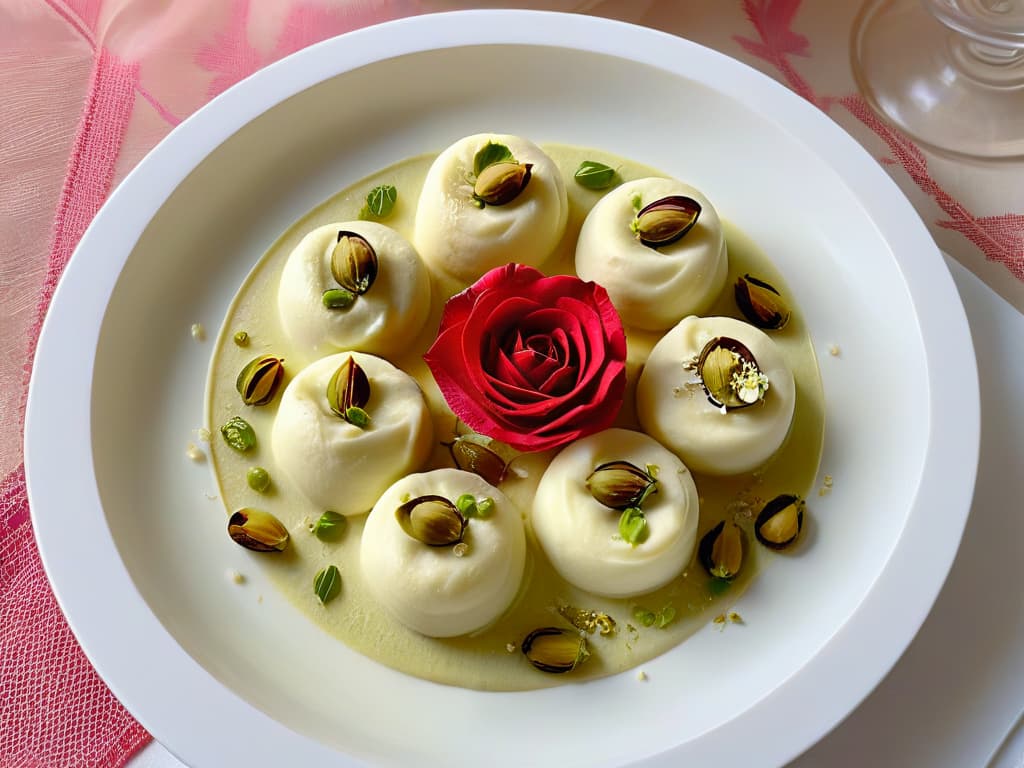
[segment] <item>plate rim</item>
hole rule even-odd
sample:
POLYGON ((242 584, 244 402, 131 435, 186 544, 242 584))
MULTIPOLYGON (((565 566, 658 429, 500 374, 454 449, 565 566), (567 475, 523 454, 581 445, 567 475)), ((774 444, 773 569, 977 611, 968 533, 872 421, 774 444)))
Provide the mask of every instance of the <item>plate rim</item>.
POLYGON ((727 731, 744 729, 744 742, 759 744, 758 758, 774 765, 793 759, 829 732, 869 694, 899 659, 925 620, 951 568, 970 509, 980 446, 980 402, 974 352, 965 312, 946 264, 915 210, 893 181, 860 144, 808 102, 763 73, 705 46, 653 29, 603 18, 557 12, 520 10, 470 10, 403 18, 358 30, 309 47, 271 65, 225 91, 178 126, 127 175, 86 230, 56 290, 41 331, 31 378, 25 420, 25 470, 32 520, 43 565, 65 617, 89 659, 136 718, 167 747, 187 760, 216 754, 216 742, 208 732, 196 733, 194 722, 173 728, 173 707, 147 702, 140 707, 139 685, 124 669, 141 661, 136 639, 106 631, 124 616, 114 606, 127 606, 145 624, 146 656, 158 655, 165 663, 142 683, 143 689, 182 690, 182 669, 203 695, 232 705, 231 720, 289 742, 289 757, 306 764, 349 764, 347 758, 277 722, 222 685, 178 646, 136 590, 108 530, 88 531, 84 514, 72 521, 54 512, 67 503, 69 486, 87 490, 87 499, 75 499, 104 519, 92 467, 90 392, 78 393, 84 438, 68 448, 64 405, 56 419, 42 407, 60 392, 61 371, 72 368, 90 380, 100 325, 120 271, 152 216, 192 169, 240 128, 286 98, 339 74, 383 60, 443 48, 512 44, 556 47, 620 57, 685 76, 664 53, 688 49, 714 61, 722 77, 757 86, 745 95, 748 106, 763 113, 778 103, 785 106, 787 129, 821 156, 834 149, 828 161, 848 186, 888 190, 885 210, 871 212, 895 252, 913 303, 929 371, 929 433, 920 484, 897 546, 861 603, 829 641, 797 673, 728 722, 693 741, 639 761, 639 765, 667 765, 682 756, 741 760, 743 756, 727 731), (108 593, 108 606, 83 605, 72 584, 83 561, 75 551, 76 536, 90 534, 114 555, 96 571, 108 593), (834 660, 841 660, 844 692, 793 719, 793 704, 812 699, 822 675, 835 676, 834 660), (84 252, 111 264, 91 292, 74 293, 67 286, 83 279, 84 252), (917 535, 935 522, 921 510, 944 508, 949 535, 937 543, 933 535, 917 535), (57 443, 68 455, 62 483, 56 483, 46 460, 57 443), (73 351, 59 346, 63 329, 86 326, 91 335, 73 351), (857 627, 885 626, 886 643, 866 639, 857 627), (889 595, 910 590, 919 597, 912 611, 889 595), (959 485, 947 488, 949 465, 960 468, 959 485), (941 403, 959 406, 937 414, 941 403), (776 737, 782 731, 790 734, 783 745, 776 737), (957 355, 936 354, 949 349, 961 350, 957 355))

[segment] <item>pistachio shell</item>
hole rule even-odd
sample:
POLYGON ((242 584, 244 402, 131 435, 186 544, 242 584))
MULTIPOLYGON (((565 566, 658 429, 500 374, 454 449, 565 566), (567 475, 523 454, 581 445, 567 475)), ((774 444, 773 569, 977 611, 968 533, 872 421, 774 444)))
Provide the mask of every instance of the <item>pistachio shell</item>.
POLYGON ((734 377, 742 372, 744 363, 757 367, 757 363, 749 349, 739 341, 726 337, 716 337, 708 341, 698 357, 696 369, 710 402, 717 408, 735 409, 749 406, 757 400, 749 402, 742 400, 734 385, 734 377))
POLYGON ((242 508, 231 515, 228 522, 228 533, 236 543, 251 550, 264 552, 285 550, 290 536, 287 530, 276 517, 269 513, 250 508, 242 508))
POLYGON ((748 321, 757 327, 768 330, 777 330, 783 328, 789 321, 791 314, 789 307, 776 289, 768 283, 747 274, 737 279, 734 289, 736 303, 748 321))
POLYGON ((648 495, 656 490, 656 480, 645 471, 626 461, 611 461, 599 465, 586 480, 586 486, 596 501, 612 509, 623 510, 629 507, 639 507, 648 495))
POLYGON ((339 285, 353 294, 361 295, 367 292, 375 281, 378 271, 378 258, 374 249, 365 238, 354 232, 342 230, 338 232, 336 245, 332 253, 331 264, 332 275, 339 285))
POLYGON ((710 575, 727 580, 734 578, 742 568, 744 549, 744 538, 742 530, 735 523, 722 521, 710 530, 702 539, 698 548, 698 558, 710 575))
POLYGON ((436 495, 425 495, 409 500, 397 508, 395 513, 397 521, 407 535, 427 545, 438 547, 454 544, 462 540, 466 525, 466 520, 454 505, 446 498, 436 495))
POLYGON ((697 201, 689 197, 677 195, 662 198, 651 203, 641 209, 634 218, 632 229, 643 244, 649 247, 655 248, 669 245, 677 241, 687 234, 697 222, 702 209, 697 201))
POLYGON ((347 421, 352 422, 350 411, 354 408, 361 410, 368 402, 371 394, 370 383, 365 373, 352 356, 349 356, 334 373, 329 381, 326 394, 329 407, 337 415, 347 421))
POLYGON ((459 469, 475 473, 492 485, 497 486, 504 480, 507 472, 508 465, 498 454, 487 446, 475 440, 470 436, 458 436, 452 443, 444 444, 448 447, 454 462, 459 469))
POLYGON ((533 164, 505 161, 491 164, 481 171, 474 186, 474 196, 487 204, 497 206, 507 204, 516 198, 526 187, 530 180, 533 164))
POLYGON ((268 355, 255 358, 248 363, 239 374, 236 380, 236 388, 245 404, 255 406, 261 406, 269 403, 274 399, 283 378, 284 372, 283 359, 268 355))
POLYGON ((589 656, 586 639, 580 632, 560 628, 548 627, 534 630, 528 634, 521 644, 522 651, 533 666, 542 671, 555 674, 571 672, 589 656))
POLYGON ((769 501, 756 518, 754 529, 755 535, 762 544, 776 550, 785 549, 793 543, 802 531, 805 503, 800 497, 792 494, 782 494, 769 501))

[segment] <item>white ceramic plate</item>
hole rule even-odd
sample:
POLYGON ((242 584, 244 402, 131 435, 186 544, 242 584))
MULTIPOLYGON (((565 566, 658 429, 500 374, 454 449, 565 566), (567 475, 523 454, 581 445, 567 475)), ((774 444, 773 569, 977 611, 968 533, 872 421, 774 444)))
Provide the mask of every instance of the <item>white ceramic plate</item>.
POLYGON ((197 766, 349 765, 354 763, 476 765, 777 765, 804 750, 852 710, 894 663, 923 621, 950 565, 967 515, 978 450, 978 387, 967 326, 951 277, 915 212, 871 157, 820 112, 768 78, 715 52, 651 30, 586 17, 502 11, 419 17, 357 32, 303 51, 237 85, 175 130, 121 185, 87 231, 61 282, 39 344, 29 403, 26 458, 33 519, 47 571, 74 631, 101 674, 141 723, 185 762, 197 766), (817 343, 828 406, 823 470, 836 478, 831 496, 812 499, 807 547, 766 569, 740 604, 747 626, 705 630, 648 666, 646 684, 632 674, 531 693, 482 694, 409 679, 349 651, 305 620, 266 583, 245 552, 229 541, 208 467, 187 462, 183 453, 201 419, 205 372, 212 345, 190 339, 192 322, 215 332, 233 292, 268 244, 298 216, 337 189, 399 158, 441 148, 462 135, 487 130, 603 148, 659 167, 699 187, 779 264, 804 310, 817 343), (252 576, 243 588, 224 578, 231 567, 252 576))

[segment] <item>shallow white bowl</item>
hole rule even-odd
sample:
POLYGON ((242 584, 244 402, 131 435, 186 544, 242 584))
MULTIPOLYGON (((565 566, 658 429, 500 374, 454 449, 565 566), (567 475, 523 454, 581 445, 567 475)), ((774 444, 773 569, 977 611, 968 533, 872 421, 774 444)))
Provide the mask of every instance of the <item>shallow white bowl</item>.
POLYGON ((236 86, 180 126, 126 178, 90 227, 61 281, 39 345, 29 402, 26 460, 33 519, 47 572, 73 629, 98 670, 134 715, 179 758, 194 766, 350 765, 356 763, 464 765, 777 765, 811 745, 857 705, 898 658, 927 614, 955 554, 971 496, 978 449, 978 394, 970 338, 954 284, 916 213, 870 156, 820 112, 768 78, 720 54, 652 30, 579 16, 500 11, 419 17, 356 32, 298 53, 236 86), (828 407, 823 471, 836 479, 831 496, 811 499, 806 547, 766 569, 739 605, 747 626, 706 630, 644 668, 651 679, 642 685, 633 674, 537 692, 485 694, 430 684, 386 669, 340 646, 280 598, 228 536, 208 468, 184 460, 184 450, 202 419, 205 370, 213 344, 191 340, 189 326, 202 321, 212 336, 236 287, 273 239, 306 209, 370 171, 477 131, 497 131, 607 149, 663 169, 700 188, 779 264, 807 318, 817 344, 828 407), (243 588, 224 578, 232 567, 252 576, 243 588))

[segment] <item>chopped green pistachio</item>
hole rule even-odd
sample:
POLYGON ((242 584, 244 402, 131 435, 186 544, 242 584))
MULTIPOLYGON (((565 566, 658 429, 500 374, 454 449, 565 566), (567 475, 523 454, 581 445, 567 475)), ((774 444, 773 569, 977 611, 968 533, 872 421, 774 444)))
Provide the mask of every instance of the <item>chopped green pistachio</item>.
POLYGON ((239 416, 234 416, 219 428, 226 443, 235 450, 244 453, 254 448, 257 442, 255 433, 251 425, 239 416))
POLYGON ((345 413, 345 420, 357 427, 364 430, 369 424, 370 418, 366 411, 361 408, 353 406, 348 408, 345 413))
POLYGON ((613 185, 616 180, 616 172, 614 168, 595 161, 584 160, 574 174, 574 179, 582 186, 591 190, 603 190, 613 185))
POLYGON ((345 309, 351 306, 354 302, 356 298, 355 294, 343 288, 325 290, 322 295, 322 302, 325 308, 332 310, 345 309))
POLYGON ((271 485, 271 479, 269 473, 265 468, 258 466, 248 468, 246 477, 248 486, 259 493, 265 493, 271 485))
POLYGON ((621 537, 633 547, 647 538, 647 523, 642 510, 636 507, 628 507, 623 512, 619 519, 618 530, 621 537))
POLYGON ((476 516, 480 518, 486 518, 493 512, 495 504, 494 500, 490 497, 486 497, 476 504, 476 516))
POLYGON ((316 573, 314 580, 314 591, 321 604, 325 605, 336 597, 340 593, 341 587, 341 579, 340 574, 336 566, 332 564, 316 573))
POLYGON ((347 526, 347 519, 342 515, 333 511, 325 511, 317 521, 312 528, 312 532, 317 538, 326 541, 337 539, 347 526))
POLYGON ((631 203, 635 211, 639 211, 642 207, 642 201, 641 196, 638 194, 633 196, 631 203))
POLYGON ((246 331, 242 330, 235 333, 233 337, 233 341, 237 346, 244 347, 248 345, 250 339, 249 335, 246 331))

